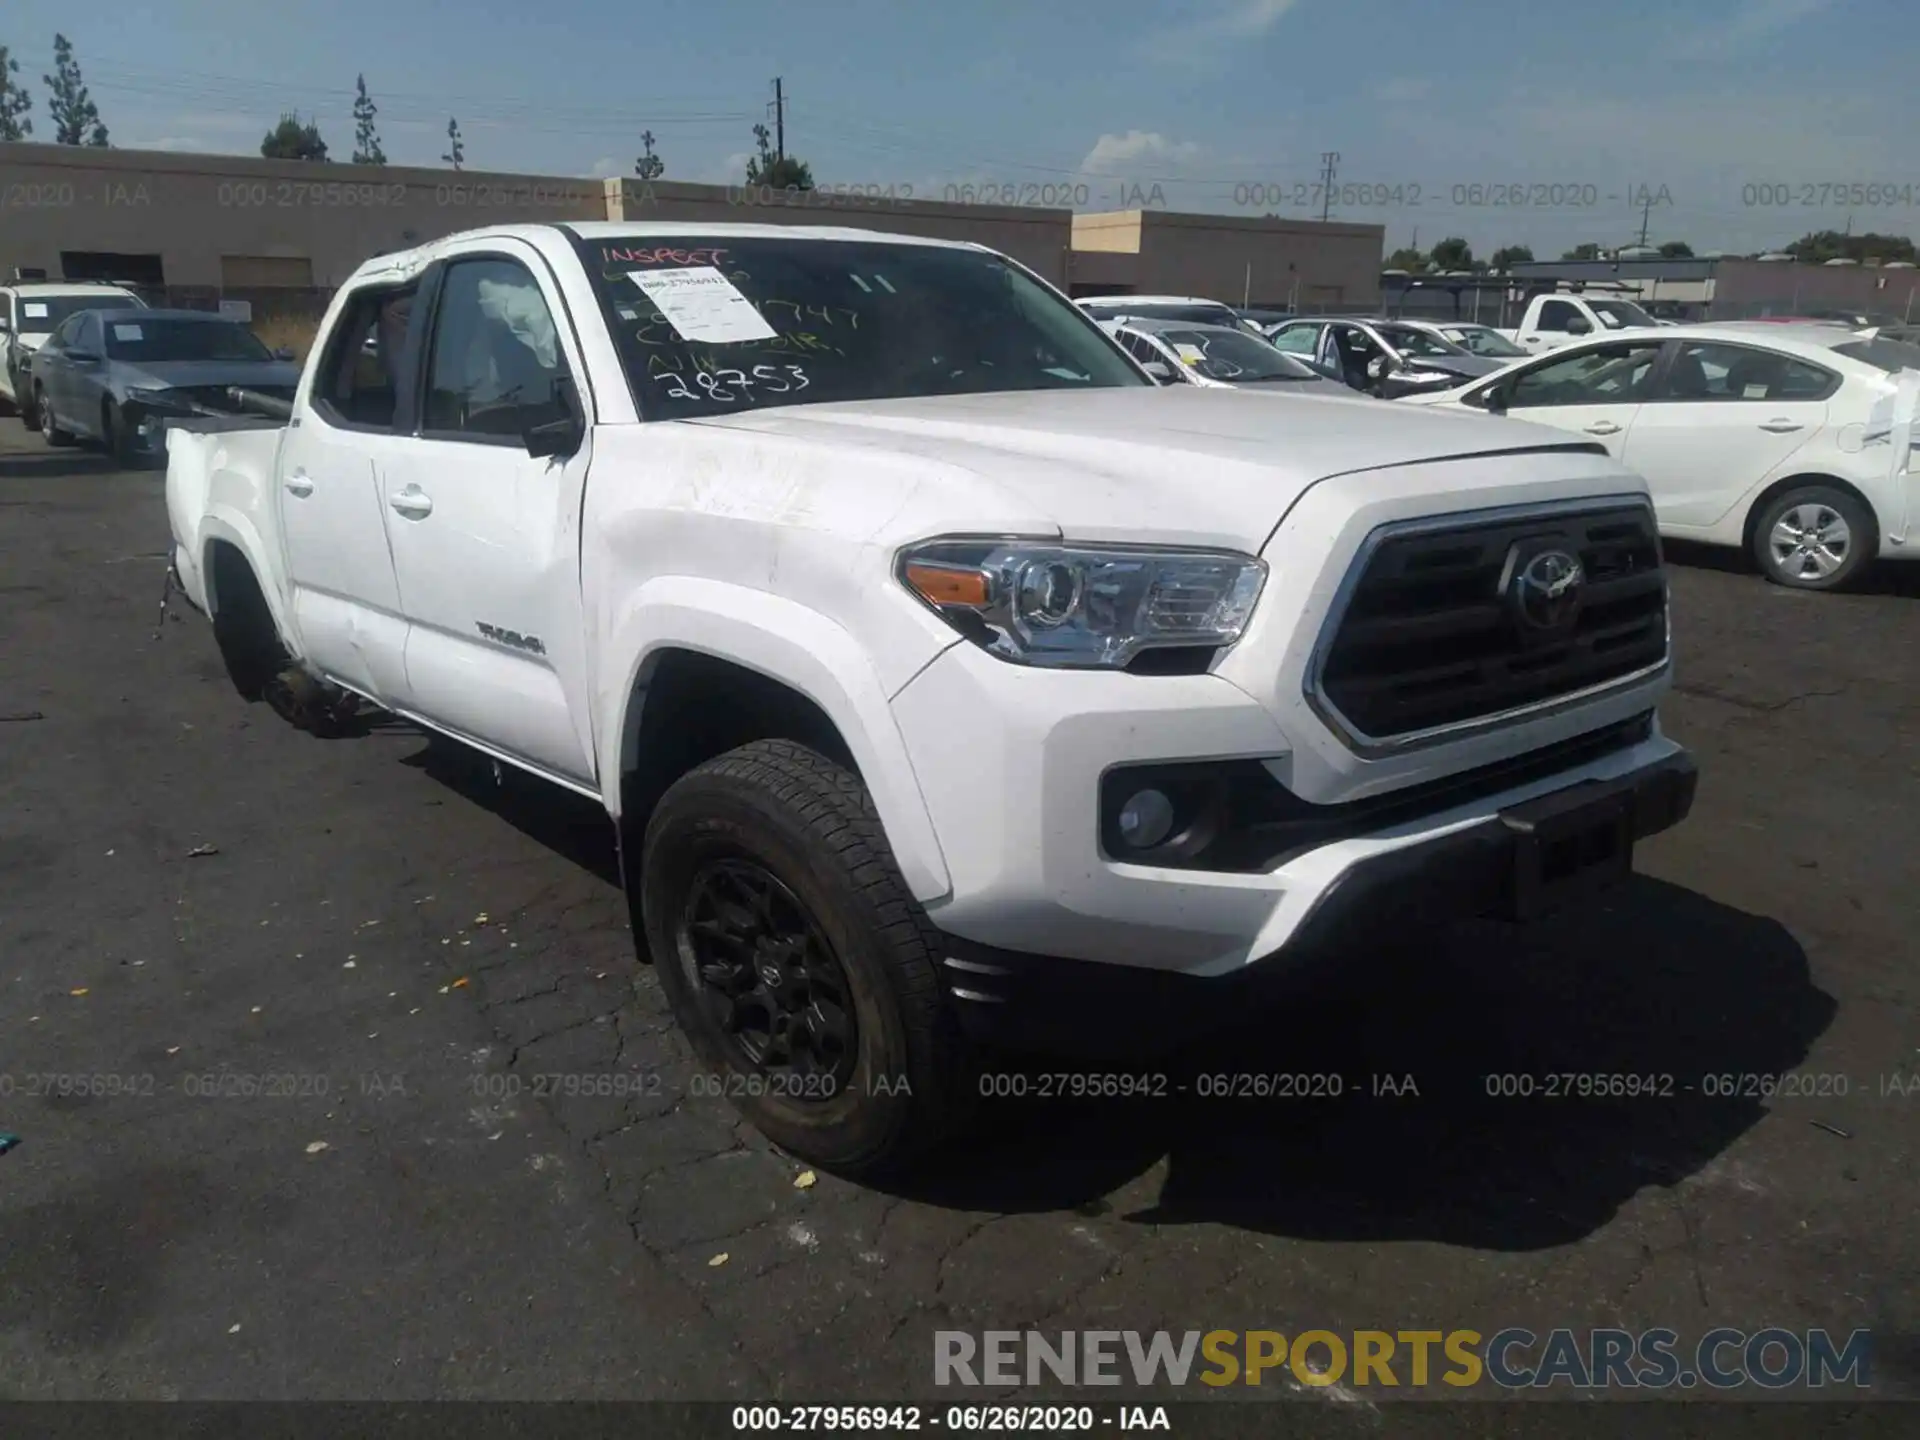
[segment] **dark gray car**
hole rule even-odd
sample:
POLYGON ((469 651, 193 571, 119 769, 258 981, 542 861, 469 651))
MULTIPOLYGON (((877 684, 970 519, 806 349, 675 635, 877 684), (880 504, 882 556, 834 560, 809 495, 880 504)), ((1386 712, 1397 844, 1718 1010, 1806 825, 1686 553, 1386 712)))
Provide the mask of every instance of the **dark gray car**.
POLYGON ((288 353, 272 351, 241 323, 207 312, 179 310, 88 310, 68 317, 33 356, 26 376, 38 426, 50 444, 61 445, 83 436, 101 443, 125 464, 137 464, 165 455, 165 420, 237 409, 230 393, 237 387, 286 400, 292 397, 301 372, 288 353))

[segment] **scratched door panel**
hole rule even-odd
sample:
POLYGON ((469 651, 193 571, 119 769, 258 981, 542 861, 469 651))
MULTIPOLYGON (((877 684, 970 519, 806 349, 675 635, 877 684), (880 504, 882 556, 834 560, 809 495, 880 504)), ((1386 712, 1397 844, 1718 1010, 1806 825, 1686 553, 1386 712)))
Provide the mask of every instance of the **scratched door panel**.
POLYGON ((413 438, 382 466, 382 486, 388 505, 387 523, 403 609, 410 623, 406 643, 407 709, 458 733, 473 737, 558 774, 590 784, 594 778, 579 585, 579 508, 591 441, 571 460, 535 459, 519 448, 413 438), (418 495, 427 496, 431 510, 419 514, 418 495))

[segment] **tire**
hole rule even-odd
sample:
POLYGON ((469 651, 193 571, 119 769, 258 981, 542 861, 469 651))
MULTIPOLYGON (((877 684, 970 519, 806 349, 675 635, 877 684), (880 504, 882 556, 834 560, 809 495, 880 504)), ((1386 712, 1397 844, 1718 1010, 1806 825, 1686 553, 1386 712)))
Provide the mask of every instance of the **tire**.
POLYGON ((69 447, 75 443, 75 437, 59 426, 43 388, 36 386, 34 411, 42 436, 50 446, 61 448, 69 447))
POLYGON ((1851 493, 1836 486, 1814 483, 1791 488, 1769 502, 1759 514, 1751 538, 1752 557, 1766 579, 1785 588, 1828 592, 1846 587, 1867 569, 1878 550, 1879 536, 1872 511, 1851 493), (1795 536, 1817 534, 1827 536, 1826 543, 1796 548, 1795 536))
POLYGON ((866 787, 851 771, 800 744, 770 739, 743 746, 691 770, 666 791, 647 825, 640 869, 643 928, 661 985, 698 1059, 746 1118, 783 1149, 824 1169, 856 1177, 898 1172, 957 1130, 971 1108, 973 1057, 938 981, 938 940, 898 871, 866 787), (759 935, 754 951, 704 935, 750 891, 764 900, 751 909, 759 935), (779 1042, 769 998, 784 995, 805 1010, 785 1017, 787 1040, 779 1042), (732 998, 696 971, 729 973, 732 998), (787 971, 784 983, 765 980, 768 958, 787 971), (712 957, 752 958, 728 967, 712 957), (791 1065, 778 1063, 783 1044, 791 1065))
POLYGON ((143 469, 148 467, 148 457, 133 447, 133 433, 125 427, 119 409, 110 398, 102 403, 102 436, 104 448, 123 469, 143 469))

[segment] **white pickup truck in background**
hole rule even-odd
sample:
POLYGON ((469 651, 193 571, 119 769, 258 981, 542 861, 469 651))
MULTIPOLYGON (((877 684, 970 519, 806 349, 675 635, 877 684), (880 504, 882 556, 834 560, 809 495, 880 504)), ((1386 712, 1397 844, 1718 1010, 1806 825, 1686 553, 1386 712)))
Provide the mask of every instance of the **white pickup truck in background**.
POLYGON ((1664 327, 1632 300, 1610 295, 1563 292, 1534 295, 1517 326, 1498 331, 1530 353, 1541 353, 1597 335, 1664 327))
POLYGON ((855 1173, 903 1164, 966 1113, 985 1046, 1142 1055, 1228 1017, 1301 966, 1328 967, 1457 915, 1530 919, 1629 872, 1634 843, 1687 814, 1695 771, 1654 713, 1670 682, 1666 586, 1646 487, 1591 444, 1512 420, 1154 384, 1081 310, 1019 265, 977 246, 835 229, 602 223, 477 230, 366 263, 335 296, 285 419, 188 420, 170 431, 167 501, 177 582, 212 625, 236 688, 313 727, 367 702, 601 803, 616 824, 635 935, 698 1054, 767 1135, 805 1160, 855 1173))

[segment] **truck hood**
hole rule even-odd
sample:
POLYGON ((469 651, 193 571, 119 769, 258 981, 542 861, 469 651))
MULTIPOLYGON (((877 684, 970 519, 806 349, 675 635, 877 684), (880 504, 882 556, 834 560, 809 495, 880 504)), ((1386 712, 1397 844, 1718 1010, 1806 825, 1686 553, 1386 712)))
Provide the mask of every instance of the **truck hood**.
POLYGON ((797 451, 856 453, 863 468, 883 457, 916 461, 929 482, 943 469, 962 493, 899 510, 966 522, 963 528, 977 534, 1044 518, 1068 541, 1180 543, 1257 551, 1298 497, 1316 482, 1342 474, 1461 457, 1533 450, 1589 452, 1596 448, 1555 430, 1509 419, 1425 411, 1350 394, 1253 395, 1236 388, 1184 387, 1040 391, 794 406, 680 423, 777 439, 797 451))

